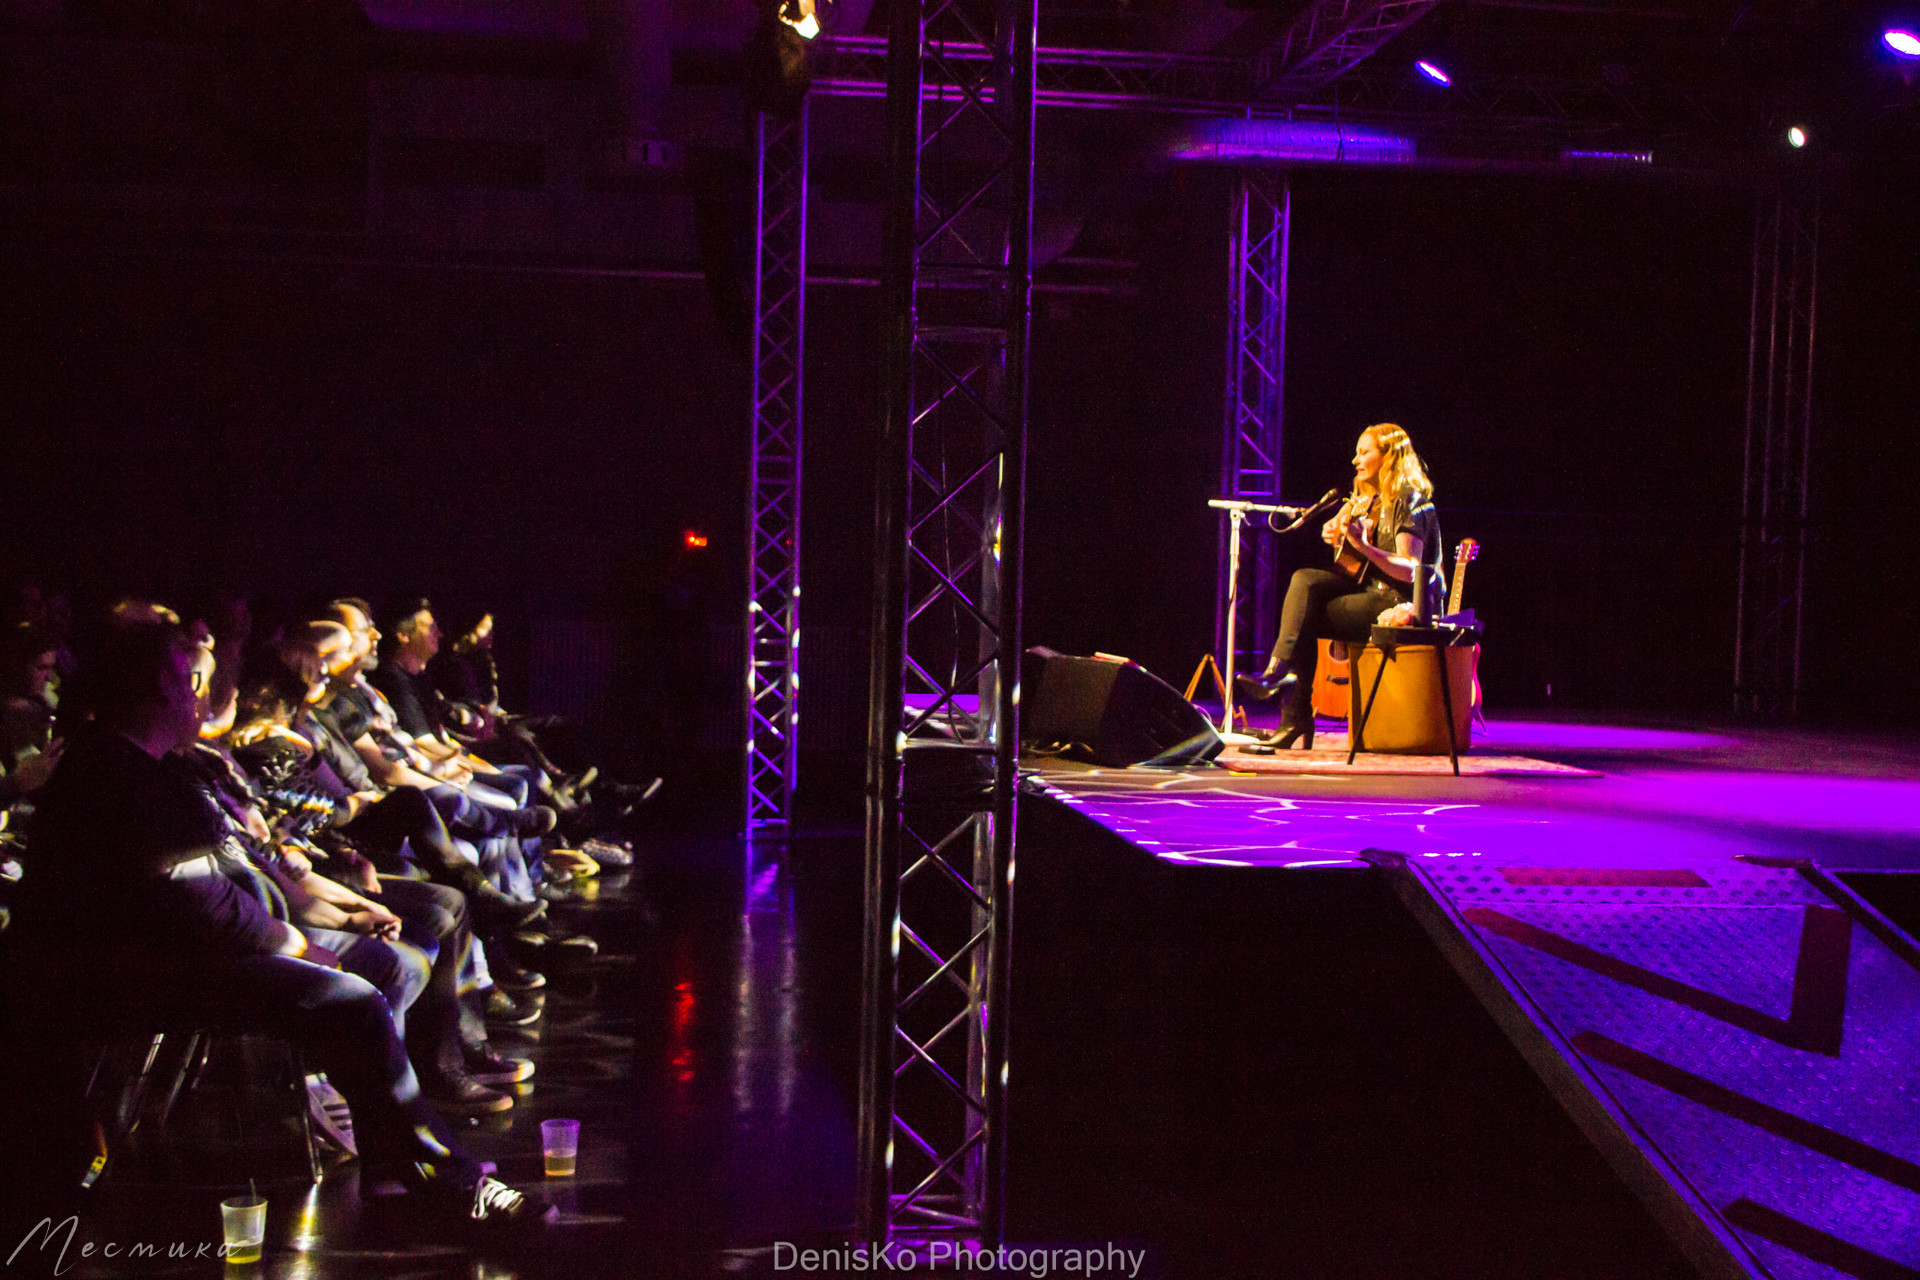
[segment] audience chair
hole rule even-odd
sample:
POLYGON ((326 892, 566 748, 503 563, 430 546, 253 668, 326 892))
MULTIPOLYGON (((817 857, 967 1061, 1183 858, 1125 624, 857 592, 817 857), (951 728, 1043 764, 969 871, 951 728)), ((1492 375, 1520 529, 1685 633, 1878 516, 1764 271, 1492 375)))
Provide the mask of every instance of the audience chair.
MULTIPOLYGON (((179 1098, 198 1082, 212 1048, 216 1033, 200 1028, 172 1028, 152 1033, 141 1066, 126 1080, 104 1125, 111 1138, 108 1144, 109 1158, 120 1151, 138 1151, 145 1142, 139 1131, 162 1132, 179 1098), (164 1076, 167 1087, 157 1100, 150 1098, 155 1081, 164 1076)), ((298 1118, 310 1179, 319 1182, 323 1167, 323 1145, 313 1123, 308 1104, 307 1073, 302 1054, 296 1045, 268 1037, 246 1035, 233 1037, 244 1053, 247 1043, 277 1044, 285 1050, 291 1075, 291 1096, 298 1118)), ((104 1069, 118 1042, 111 1038, 102 1046, 87 1086, 88 1098, 94 1097, 104 1069)))

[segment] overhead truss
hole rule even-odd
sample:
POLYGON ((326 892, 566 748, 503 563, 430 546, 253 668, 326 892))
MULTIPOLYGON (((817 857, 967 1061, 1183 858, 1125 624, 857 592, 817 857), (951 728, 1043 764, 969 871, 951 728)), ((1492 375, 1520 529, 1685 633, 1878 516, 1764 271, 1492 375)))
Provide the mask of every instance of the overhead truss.
POLYGON ((797 742, 799 688, 801 476, 808 112, 804 102, 796 118, 787 120, 761 114, 756 117, 756 238, 752 345, 751 448, 747 542, 748 556, 745 823, 747 836, 784 832, 790 823, 798 763, 797 742))
POLYGON ((1269 91, 1312 90, 1324 86, 1358 65, 1437 5, 1440 0, 1314 0, 1272 48, 1259 58, 1258 84, 1269 91))
MULTIPOLYGON (((1035 98, 1040 106, 1103 109, 1150 107, 1161 112, 1210 112, 1241 109, 1248 99, 1248 63, 1238 58, 1165 53, 1060 48, 1037 51, 1035 98)), ((880 97, 886 94, 886 41, 880 37, 846 36, 835 38, 814 79, 814 92, 847 97, 880 97)), ((987 73, 994 57, 991 48, 977 41, 957 40, 941 45, 940 56, 925 63, 922 96, 937 98, 966 92, 964 86, 974 85, 983 103, 991 104, 995 90, 987 73)))
POLYGON ((1008 974, 1015 842, 1021 582, 1033 166, 1036 0, 899 0, 888 49, 888 183, 882 238, 882 428, 876 468, 876 582, 869 737, 864 1035, 861 1079, 859 1229, 868 1242, 997 1241, 1003 1219, 1008 974))

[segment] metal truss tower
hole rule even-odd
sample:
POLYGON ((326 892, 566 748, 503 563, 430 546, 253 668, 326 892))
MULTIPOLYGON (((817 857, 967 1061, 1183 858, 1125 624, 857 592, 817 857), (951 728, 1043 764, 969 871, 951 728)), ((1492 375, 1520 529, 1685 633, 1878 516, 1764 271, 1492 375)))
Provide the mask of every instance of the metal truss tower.
POLYGON ((756 234, 752 345, 752 420, 747 541, 748 557, 745 834, 784 834, 790 822, 797 767, 802 428, 808 112, 804 103, 794 120, 758 115, 756 121, 756 234))
POLYGON ((1015 858, 1021 596, 1035 94, 1036 0, 901 0, 894 6, 887 66, 888 191, 882 237, 882 418, 876 469, 876 587, 873 613, 867 798, 865 983, 859 1138, 859 1230, 866 1241, 908 1247, 998 1240, 1003 1226, 1010 936, 1015 858), (949 45, 988 48, 989 59, 948 60, 949 45))
MULTIPOLYGON (((1262 503, 1280 503, 1280 459, 1291 188, 1275 170, 1242 169, 1231 223, 1227 376, 1221 491, 1223 497, 1262 503)), ((1272 641, 1283 584, 1279 581, 1278 548, 1272 538, 1256 536, 1246 541, 1239 578, 1242 606, 1235 614, 1235 636, 1227 636, 1231 571, 1228 531, 1223 524, 1218 555, 1215 648, 1225 672, 1259 670, 1272 641)))
POLYGON ((1756 202, 1745 450, 1735 636, 1735 705, 1743 712, 1797 714, 1802 710, 1801 651, 1809 539, 1809 489, 1813 440, 1813 384, 1820 211, 1817 186, 1811 177, 1802 181, 1790 179, 1760 194, 1756 202))

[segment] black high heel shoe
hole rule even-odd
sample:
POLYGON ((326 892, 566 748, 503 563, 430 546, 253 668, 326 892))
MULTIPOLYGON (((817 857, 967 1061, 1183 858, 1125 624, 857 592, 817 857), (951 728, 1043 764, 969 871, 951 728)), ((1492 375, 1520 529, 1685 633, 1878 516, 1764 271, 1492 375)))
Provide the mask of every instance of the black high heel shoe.
POLYGON ((1289 669, 1276 672, 1268 672, 1258 676, 1237 673, 1235 680, 1237 687, 1249 698, 1259 701, 1268 701, 1291 692, 1298 685, 1299 676, 1289 669))
POLYGON ((1267 744, 1276 750, 1292 749, 1297 741, 1301 750, 1313 750, 1315 727, 1314 721, 1310 718, 1305 724, 1283 725, 1274 731, 1274 735, 1266 739, 1267 744))

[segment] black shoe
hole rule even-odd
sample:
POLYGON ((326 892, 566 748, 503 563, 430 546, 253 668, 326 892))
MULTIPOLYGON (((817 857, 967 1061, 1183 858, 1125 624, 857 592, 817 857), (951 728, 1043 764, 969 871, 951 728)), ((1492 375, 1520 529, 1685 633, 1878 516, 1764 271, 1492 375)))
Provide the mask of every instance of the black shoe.
POLYGON ((488 989, 484 1002, 484 1017, 486 1022, 503 1026, 520 1027, 530 1025, 538 1020, 544 1009, 543 999, 537 994, 530 993, 521 1000, 516 1000, 507 992, 495 986, 488 989))
POLYGON ((473 1076, 465 1074, 445 1079, 422 1081, 422 1094, 445 1115, 472 1116, 497 1113, 511 1109, 514 1104, 511 1096, 487 1087, 473 1076))
POLYGON ((505 1246, 534 1243, 559 1218, 558 1206, 542 1204, 496 1179, 483 1174, 472 1187, 457 1187, 429 1177, 415 1194, 434 1208, 437 1214, 487 1243, 505 1246))
POLYGON ((545 904, 537 899, 518 901, 508 897, 491 884, 481 883, 467 890, 470 909, 477 933, 487 934, 524 928, 543 915, 545 904))
POLYGON ((1297 741, 1301 750, 1313 750, 1315 723, 1310 719, 1303 725, 1297 724, 1291 725, 1283 724, 1269 734, 1262 735, 1262 740, 1277 750, 1290 749, 1297 741))
POLYGON ((485 1042, 478 1044, 463 1045, 463 1062, 471 1078, 481 1084, 494 1086, 519 1083, 531 1078, 535 1073, 535 1065, 530 1059, 503 1056, 485 1042))
POLYGON ((598 950, 597 944, 593 939, 583 936, 557 937, 552 934, 524 931, 503 939, 507 953, 514 962, 547 974, 567 974, 581 972, 590 965, 598 950))
POLYGON ((1291 691, 1298 683, 1298 675, 1290 670, 1265 673, 1259 676, 1240 674, 1235 677, 1236 686, 1248 697, 1258 701, 1268 701, 1291 691))
POLYGON ((496 985, 509 991, 520 992, 536 991, 547 986, 547 980, 543 974, 516 964, 510 958, 498 957, 489 964, 489 971, 496 985))

